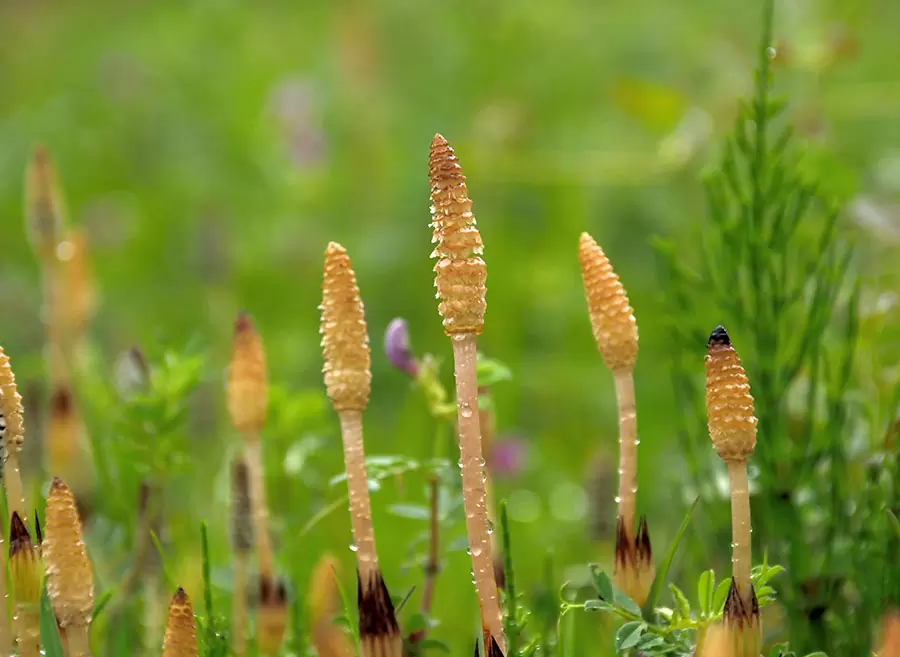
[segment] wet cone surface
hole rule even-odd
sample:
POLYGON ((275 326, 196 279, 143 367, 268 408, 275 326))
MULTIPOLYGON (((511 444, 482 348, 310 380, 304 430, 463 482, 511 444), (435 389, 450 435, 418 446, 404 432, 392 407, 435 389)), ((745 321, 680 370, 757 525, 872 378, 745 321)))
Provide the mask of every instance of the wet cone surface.
POLYGON ((725 461, 746 460, 753 452, 757 437, 757 419, 754 413, 754 403, 746 373, 725 329, 720 326, 713 331, 709 339, 707 356, 705 361, 707 374, 706 399, 708 414, 708 426, 711 439, 719 456, 725 461))
POLYGON ((579 249, 579 256, 586 298, 593 332, 599 350, 607 366, 612 372, 629 371, 634 367, 638 349, 638 332, 635 318, 623 286, 602 249, 589 234, 583 233, 580 238, 579 249))
POLYGON ((74 498, 65 483, 56 477, 52 482, 45 512, 46 526, 42 551, 47 573, 47 590, 60 626, 65 629, 71 626, 87 626, 90 621, 94 603, 93 573, 82 538, 82 529, 74 498))
POLYGON ((429 176, 431 187, 433 242, 437 245, 431 256, 438 260, 434 267, 437 292, 440 299, 439 309, 447 335, 461 333, 481 333, 486 309, 486 265, 482 259, 483 245, 472 210, 472 202, 468 196, 466 180, 453 149, 441 135, 436 135, 432 141, 429 165, 429 176))

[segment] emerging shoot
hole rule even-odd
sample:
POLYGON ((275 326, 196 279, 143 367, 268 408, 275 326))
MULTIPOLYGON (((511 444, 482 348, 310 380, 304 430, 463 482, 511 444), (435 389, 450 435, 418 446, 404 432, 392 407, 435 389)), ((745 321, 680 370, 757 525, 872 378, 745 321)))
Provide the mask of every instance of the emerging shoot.
POLYGON ((371 387, 371 358, 363 305, 356 279, 348 254, 340 244, 330 242, 325 252, 321 325, 325 386, 333 407, 340 420, 352 526, 358 571, 359 630, 364 657, 399 657, 402 652, 402 639, 391 601, 378 566, 364 455, 362 414, 367 406, 371 387))
POLYGON ((434 251, 431 256, 437 259, 434 269, 439 306, 445 332, 452 340, 456 381, 457 413, 464 508, 475 582, 483 623, 502 646, 504 639, 486 504, 484 461, 480 423, 476 369, 477 363, 477 336, 482 332, 486 307, 486 265, 481 257, 483 246, 472 209, 464 176, 457 157, 448 142, 439 134, 433 138, 430 151, 429 170, 434 251))
POLYGON ((751 581, 751 523, 749 490, 747 474, 747 460, 754 450, 757 433, 757 419, 746 373, 724 327, 718 325, 710 335, 706 360, 706 398, 709 434, 718 455, 726 462, 731 491, 732 522, 733 574, 732 584, 725 610, 725 625, 735 633, 747 655, 757 655, 760 638, 760 627, 758 603, 751 581))
POLYGON ((60 478, 54 478, 47 500, 45 513, 46 527, 42 550, 47 576, 47 591, 60 627, 65 632, 69 657, 85 657, 90 655, 88 632, 94 605, 93 574, 82 537, 82 528, 75 500, 66 484, 60 478))

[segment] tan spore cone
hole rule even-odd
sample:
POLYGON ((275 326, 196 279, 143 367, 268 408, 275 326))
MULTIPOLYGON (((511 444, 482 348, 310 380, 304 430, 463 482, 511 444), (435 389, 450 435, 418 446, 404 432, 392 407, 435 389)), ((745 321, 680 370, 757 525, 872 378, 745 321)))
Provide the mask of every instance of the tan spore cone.
POLYGON ((179 588, 169 604, 163 647, 163 657, 198 657, 198 647, 195 622, 191 601, 183 589, 179 588))
POLYGON ((607 366, 615 373, 631 370, 635 364, 638 348, 638 331, 635 316, 624 288, 603 250, 588 233, 581 233, 579 244, 579 257, 587 302, 593 333, 599 350, 607 366))
POLYGON ((335 411, 362 411, 367 407, 371 384, 371 358, 363 305, 356 278, 347 251, 340 244, 330 242, 325 253, 320 332, 324 358, 324 378, 327 392, 335 411))
POLYGON ((719 456, 725 461, 745 461, 752 453, 756 445, 758 420, 755 416, 753 400, 747 375, 724 327, 719 326, 711 334, 705 361, 707 377, 706 398, 708 413, 708 426, 710 437, 719 456))
POLYGON ((434 267, 437 292, 440 299, 439 309, 447 335, 470 333, 480 334, 483 328, 486 305, 486 265, 482 258, 483 246, 472 210, 472 203, 458 159, 448 141, 438 134, 433 139, 430 150, 429 175, 431 190, 433 241, 437 245, 431 256, 438 260, 434 267))
POLYGON ((43 261, 53 261, 56 256, 56 250, 62 230, 64 209, 56 173, 47 150, 42 146, 38 146, 34 150, 26 172, 25 183, 25 206, 26 228, 35 251, 43 261))
POLYGON ((232 356, 228 371, 226 391, 228 409, 235 428, 247 438, 254 438, 264 428, 268 395, 268 379, 265 354, 262 340, 249 314, 240 312, 235 322, 232 349, 232 356))
POLYGON ((89 624, 94 604, 93 572, 82 537, 82 528, 74 498, 65 483, 56 477, 52 482, 45 511, 46 525, 42 551, 47 573, 47 590, 57 618, 61 627, 76 626, 85 626, 89 624))
POLYGON ((18 392, 14 374, 11 368, 10 359, 0 346, 0 412, 4 416, 6 427, 4 438, 8 452, 19 452, 24 442, 24 428, 22 398, 18 392))

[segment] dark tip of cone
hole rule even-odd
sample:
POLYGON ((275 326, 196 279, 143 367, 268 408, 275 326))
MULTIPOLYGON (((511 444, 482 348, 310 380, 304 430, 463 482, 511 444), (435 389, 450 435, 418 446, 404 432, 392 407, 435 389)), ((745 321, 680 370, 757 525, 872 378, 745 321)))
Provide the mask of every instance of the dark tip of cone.
POLYGON ((359 629, 360 637, 375 636, 389 636, 396 635, 400 632, 391 598, 380 571, 375 571, 371 576, 368 586, 363 587, 358 572, 358 599, 359 629))
POLYGON ((724 326, 720 325, 715 327, 711 333, 708 342, 708 346, 719 345, 729 345, 732 343, 724 326))
POLYGON ((59 477, 54 477, 51 484, 51 490, 63 490, 67 489, 65 482, 59 477))
POLYGON ((179 604, 183 604, 188 601, 188 597, 185 591, 182 587, 179 587, 173 597, 173 601, 179 604))
POLYGON ((253 321, 251 316, 246 310, 240 310, 235 320, 234 329, 235 333, 244 333, 242 332, 253 330, 253 321))

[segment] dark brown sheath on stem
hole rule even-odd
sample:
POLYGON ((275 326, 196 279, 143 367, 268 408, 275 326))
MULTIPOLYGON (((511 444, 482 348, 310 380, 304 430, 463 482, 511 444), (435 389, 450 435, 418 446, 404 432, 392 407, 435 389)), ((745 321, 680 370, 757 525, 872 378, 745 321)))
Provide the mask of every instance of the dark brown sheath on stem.
POLYGON ((452 339, 458 412, 457 416, 464 506, 475 585, 480 605, 482 620, 502 647, 505 642, 498 596, 486 502, 484 462, 479 412, 477 380, 477 336, 482 332, 486 307, 486 265, 482 258, 483 246, 473 213, 465 178, 454 150, 439 133, 433 139, 430 150, 429 169, 433 239, 436 246, 431 255, 437 260, 434 268, 439 308, 445 332, 452 339))
POLYGON ((349 256, 341 245, 331 242, 326 249, 323 276, 323 298, 321 307, 321 327, 325 382, 327 393, 340 421, 351 518, 358 572, 358 596, 360 636, 364 657, 401 657, 402 639, 388 592, 378 566, 365 463, 362 414, 367 405, 371 387, 371 358, 363 305, 349 256))
POLYGON ((11 577, 13 606, 14 612, 13 616, 18 645, 18 654, 22 657, 40 657, 40 603, 42 588, 42 567, 39 547, 34 545, 28 531, 18 513, 13 512, 10 530, 9 564, 11 577))
POLYGON ((751 580, 751 523, 747 460, 752 455, 756 442, 758 421, 754 413, 754 406, 746 373, 724 327, 718 326, 711 332, 706 359, 706 398, 709 434, 717 453, 726 464, 731 489, 733 572, 732 583, 725 609, 725 625, 734 635, 742 652, 737 653, 737 657, 758 654, 761 632, 758 604, 751 580))

